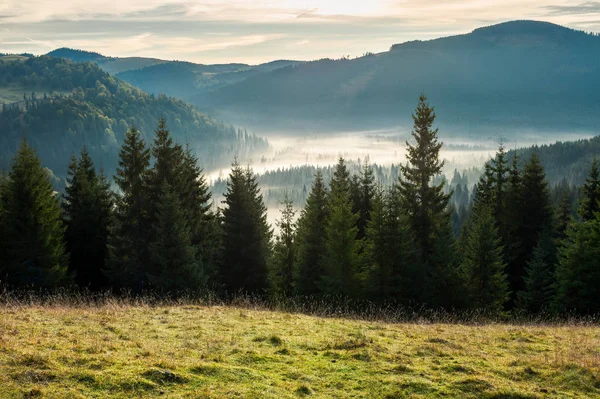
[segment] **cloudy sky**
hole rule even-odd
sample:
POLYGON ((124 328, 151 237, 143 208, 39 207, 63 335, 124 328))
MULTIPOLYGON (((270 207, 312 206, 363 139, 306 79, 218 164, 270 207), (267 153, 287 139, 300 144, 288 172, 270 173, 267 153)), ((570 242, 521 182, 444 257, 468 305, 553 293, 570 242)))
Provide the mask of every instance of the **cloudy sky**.
POLYGON ((275 59, 292 59, 307 60, 329 57, 354 56, 387 50, 392 44, 415 39, 426 39, 468 32, 478 27, 516 19, 544 20, 582 30, 600 32, 600 1, 557 0, 275 0, 62 0, 2 0, 0 4, 0 52, 26 52, 42 54, 59 47, 69 47, 89 50, 112 56, 140 56, 193 61, 201 63, 235 62, 258 63, 275 59))

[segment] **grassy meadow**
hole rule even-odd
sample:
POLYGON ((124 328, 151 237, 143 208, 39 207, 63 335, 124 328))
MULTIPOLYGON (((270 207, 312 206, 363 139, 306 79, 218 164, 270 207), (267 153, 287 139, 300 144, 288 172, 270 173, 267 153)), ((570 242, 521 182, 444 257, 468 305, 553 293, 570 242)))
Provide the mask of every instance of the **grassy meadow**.
POLYGON ((107 302, 98 306, 0 304, 0 398, 294 398, 303 397, 326 398, 600 398, 600 328, 590 325, 518 325, 500 324, 474 325, 423 323, 393 323, 344 318, 328 318, 242 307, 179 305, 166 306, 134 305, 107 302))

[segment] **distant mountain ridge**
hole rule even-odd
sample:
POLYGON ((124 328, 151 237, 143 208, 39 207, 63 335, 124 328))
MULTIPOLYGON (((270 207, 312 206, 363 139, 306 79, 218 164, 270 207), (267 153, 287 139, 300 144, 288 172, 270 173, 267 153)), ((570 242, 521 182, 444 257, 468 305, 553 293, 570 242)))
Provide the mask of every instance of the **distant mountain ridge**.
POLYGON ((110 57, 94 52, 65 48, 61 48, 47 53, 48 56, 63 58, 76 62, 93 62, 101 68, 112 75, 116 76, 151 94, 165 94, 186 99, 212 89, 240 81, 252 76, 299 63, 298 61, 284 60, 279 60, 257 65, 252 65, 240 63, 216 64, 201 64, 184 61, 171 61, 154 58, 138 57, 110 57))
POLYGON ((263 74, 193 97, 192 101, 201 108, 233 121, 237 118, 251 125, 261 126, 268 122, 280 128, 313 130, 327 128, 361 129, 410 123, 410 116, 418 96, 424 92, 435 106, 443 124, 457 131, 493 131, 509 129, 562 129, 595 130, 600 124, 600 59, 600 37, 545 22, 517 21, 477 29, 471 33, 426 41, 413 41, 392 46, 390 51, 358 58, 337 60, 325 59, 287 67, 263 74))

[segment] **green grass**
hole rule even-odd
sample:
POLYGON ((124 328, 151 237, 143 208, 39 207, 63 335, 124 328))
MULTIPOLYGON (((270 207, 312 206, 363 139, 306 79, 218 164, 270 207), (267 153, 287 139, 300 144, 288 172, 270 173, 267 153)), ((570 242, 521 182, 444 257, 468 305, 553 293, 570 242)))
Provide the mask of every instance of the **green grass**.
POLYGON ((395 324, 345 319, 324 318, 279 312, 230 307, 124 305, 108 303, 100 306, 66 306, 0 305, 0 398, 318 398, 341 397, 394 399, 405 398, 587 398, 600 397, 600 329, 593 326, 548 326, 420 324, 395 324))

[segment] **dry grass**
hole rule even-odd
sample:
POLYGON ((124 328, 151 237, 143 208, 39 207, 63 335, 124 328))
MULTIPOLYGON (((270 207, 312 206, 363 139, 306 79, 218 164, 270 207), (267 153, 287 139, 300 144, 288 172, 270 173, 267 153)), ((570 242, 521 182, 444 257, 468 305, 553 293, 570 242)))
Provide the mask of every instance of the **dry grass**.
POLYGON ((564 325, 560 326, 491 324, 473 325, 418 323, 397 324, 353 319, 330 318, 238 307, 185 305, 155 306, 105 302, 97 306, 35 305, 3 304, 0 308, 0 398, 38 397, 43 398, 294 398, 298 397, 415 398, 600 398, 600 329, 593 326, 564 325))

